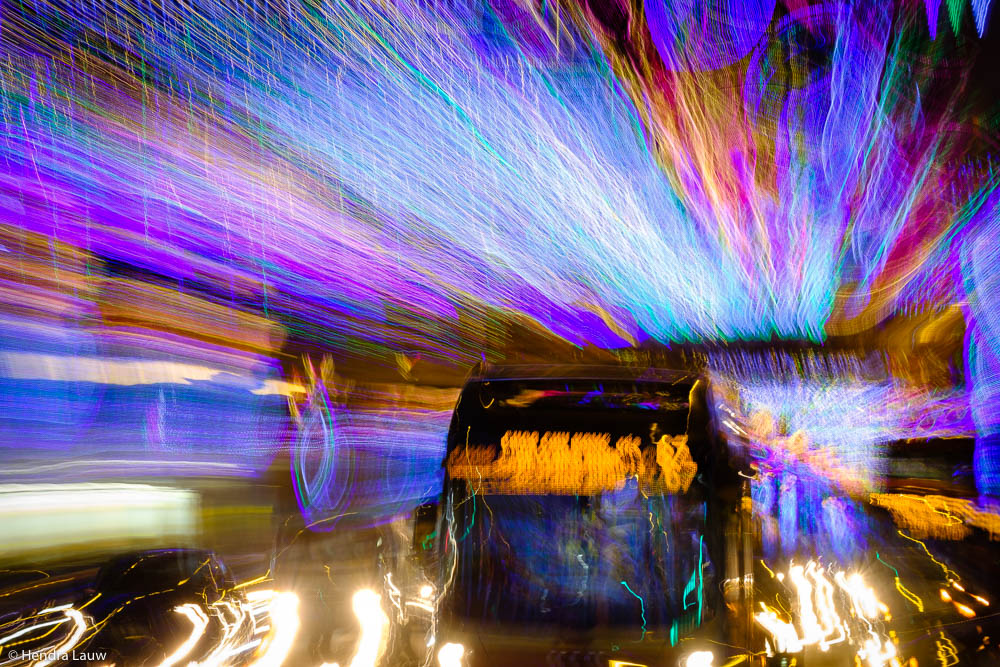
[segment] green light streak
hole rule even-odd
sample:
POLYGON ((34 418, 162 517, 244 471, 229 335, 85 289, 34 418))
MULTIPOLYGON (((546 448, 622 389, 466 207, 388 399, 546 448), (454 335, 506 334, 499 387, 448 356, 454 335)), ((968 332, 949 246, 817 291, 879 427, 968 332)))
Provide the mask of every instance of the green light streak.
POLYGON ((634 592, 629 586, 625 580, 623 580, 619 583, 625 587, 628 592, 638 599, 640 603, 642 622, 642 636, 640 640, 644 639, 646 632, 646 626, 647 622, 645 617, 644 608, 644 602, 643 598, 634 592))

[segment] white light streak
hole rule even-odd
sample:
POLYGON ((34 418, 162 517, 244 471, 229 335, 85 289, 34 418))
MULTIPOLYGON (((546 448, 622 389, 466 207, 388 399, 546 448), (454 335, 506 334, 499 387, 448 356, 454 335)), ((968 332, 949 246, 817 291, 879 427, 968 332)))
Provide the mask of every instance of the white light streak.
POLYGON ((37 663, 35 667, 46 667, 56 661, 60 655, 69 651, 77 644, 87 628, 87 624, 81 612, 73 608, 67 608, 62 611, 66 618, 73 621, 75 626, 73 631, 69 637, 49 654, 51 657, 37 663))
POLYGON ((257 602, 263 599, 270 598, 268 609, 272 628, 270 639, 263 654, 250 667, 279 667, 287 657, 293 645, 300 626, 300 620, 298 612, 299 599, 297 595, 290 592, 255 591, 247 594, 248 599, 252 602, 257 602))
POLYGON ((362 589, 355 594, 352 601, 353 610, 361 625, 361 634, 356 652, 350 663, 350 667, 375 667, 384 647, 386 631, 390 622, 382 609, 380 596, 372 590, 362 589))
POLYGON ((166 657, 159 667, 170 667, 177 664, 187 656, 202 637, 208 622, 208 618, 197 604, 186 604, 175 608, 174 611, 183 615, 192 623, 192 630, 189 636, 173 653, 166 657))

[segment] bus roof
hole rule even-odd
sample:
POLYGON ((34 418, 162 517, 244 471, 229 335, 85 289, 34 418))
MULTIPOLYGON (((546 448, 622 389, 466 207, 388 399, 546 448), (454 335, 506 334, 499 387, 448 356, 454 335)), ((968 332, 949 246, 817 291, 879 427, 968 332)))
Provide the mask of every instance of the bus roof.
POLYGON ((613 365, 530 364, 496 365, 479 363, 473 370, 467 382, 514 380, 557 380, 562 379, 591 380, 612 380, 662 382, 682 384, 693 384, 700 376, 696 373, 688 371, 641 366, 613 365))

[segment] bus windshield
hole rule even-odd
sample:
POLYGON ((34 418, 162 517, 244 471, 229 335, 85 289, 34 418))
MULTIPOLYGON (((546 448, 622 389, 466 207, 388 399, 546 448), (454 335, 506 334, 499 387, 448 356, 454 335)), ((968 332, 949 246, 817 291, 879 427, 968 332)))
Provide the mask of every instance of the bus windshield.
POLYGON ((713 613, 705 597, 714 586, 715 567, 709 555, 706 515, 706 489, 698 481, 697 451, 692 455, 686 431, 690 385, 600 386, 578 382, 560 386, 551 382, 494 383, 493 387, 471 386, 464 393, 456 415, 447 460, 446 551, 454 549, 455 569, 446 608, 452 615, 475 622, 536 627, 555 625, 568 629, 591 630, 600 627, 633 627, 638 635, 678 636, 709 619, 713 613))

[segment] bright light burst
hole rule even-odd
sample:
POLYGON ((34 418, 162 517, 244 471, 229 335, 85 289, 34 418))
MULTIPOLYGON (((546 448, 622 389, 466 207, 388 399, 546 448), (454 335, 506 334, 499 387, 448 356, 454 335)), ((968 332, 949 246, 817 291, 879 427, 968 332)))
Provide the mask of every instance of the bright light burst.
MULTIPOLYGON (((844 643, 850 646, 860 660, 870 667, 885 667, 897 654, 896 646, 881 626, 881 620, 889 618, 889 608, 879 600, 875 592, 860 574, 829 570, 810 560, 805 566, 792 564, 788 570, 788 593, 794 609, 787 621, 777 610, 760 601, 761 611, 755 614, 755 621, 770 634, 769 651, 796 653, 807 647, 815 647, 824 652, 834 645, 844 643)), ((779 573, 778 581, 784 581, 783 573, 779 573)))
MULTIPOLYGON (((926 39, 924 9, 895 12, 886 2, 797 6, 781 13, 761 2, 734 18, 720 2, 716 26, 739 25, 745 34, 722 49, 719 35, 692 36, 689 16, 647 17, 660 60, 644 47, 645 31, 624 42, 594 16, 575 6, 523 3, 497 8, 473 2, 430 8, 416 4, 195 2, 184 14, 148 1, 36 4, 5 16, 0 133, 0 221, 49 236, 105 258, 188 280, 275 313, 306 320, 332 342, 399 346, 410 336, 440 350, 457 345, 454 332, 433 323, 484 323, 496 312, 529 319, 572 343, 617 346, 652 337, 663 340, 807 337, 858 331, 910 305, 954 298, 955 253, 966 233, 995 219, 995 180, 989 160, 968 172, 963 114, 949 93, 929 101, 935 66, 903 67, 910 61, 936 62, 944 46, 926 39)), ((989 3, 972 5, 979 33, 984 27, 989 3)))

